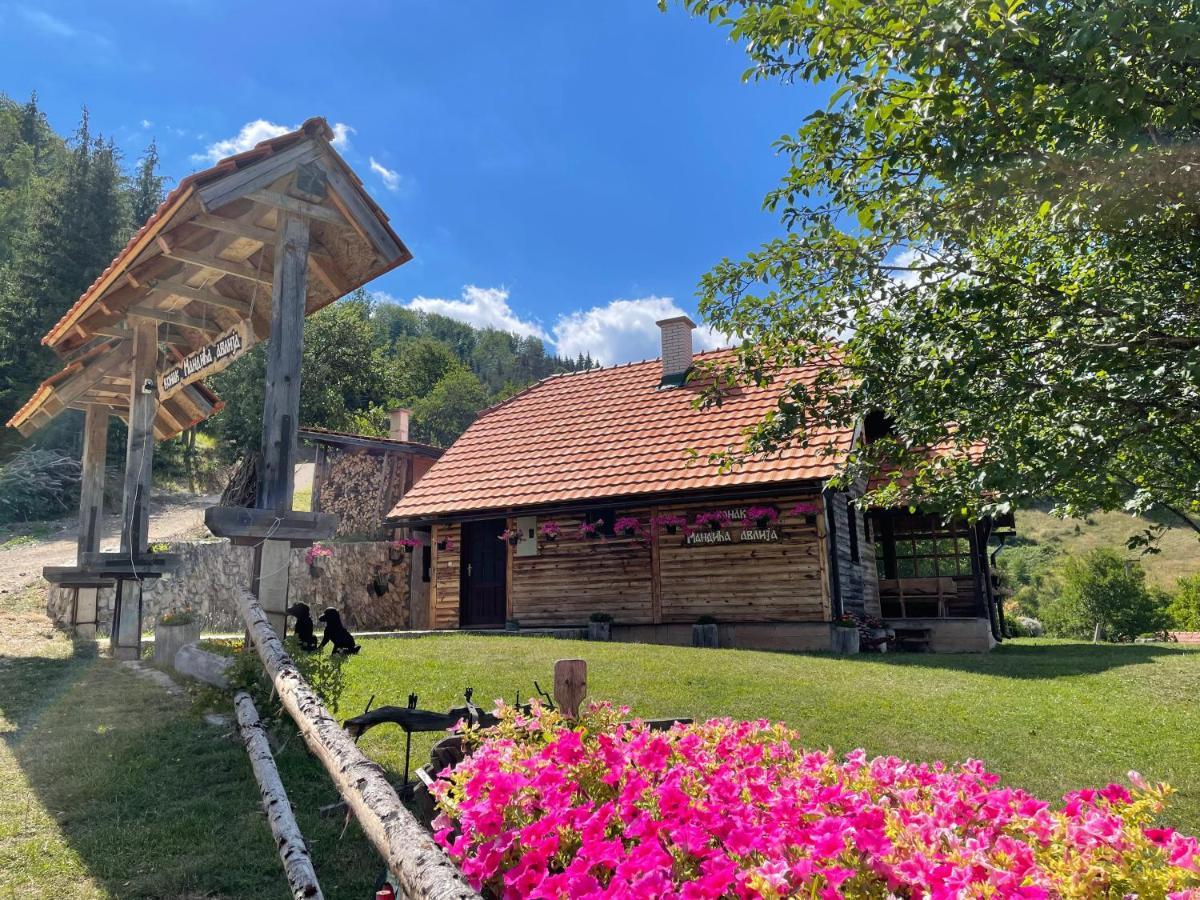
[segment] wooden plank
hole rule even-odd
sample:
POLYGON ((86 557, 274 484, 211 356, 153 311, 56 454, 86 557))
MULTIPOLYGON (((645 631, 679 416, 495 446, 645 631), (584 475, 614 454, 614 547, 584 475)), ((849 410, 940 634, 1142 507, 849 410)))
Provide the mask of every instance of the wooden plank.
POLYGON ((294 481, 293 471, 298 435, 303 327, 306 308, 308 248, 310 235, 308 220, 287 212, 280 214, 273 276, 271 329, 267 357, 262 437, 263 467, 257 505, 262 509, 290 510, 292 506, 294 481))
POLYGON ((131 379, 129 395, 129 421, 123 494, 121 549, 123 553, 144 553, 148 546, 148 514, 151 489, 151 474, 154 445, 153 429, 157 410, 157 395, 154 389, 158 352, 156 327, 153 321, 138 318, 134 327, 134 338, 132 342, 131 379), (146 384, 150 385, 150 391, 143 389, 146 384))
POLYGON ((561 713, 571 719, 578 718, 580 706, 587 694, 587 665, 584 659, 562 659, 556 661, 554 669, 554 687, 553 694, 556 706, 561 713))
POLYGON ((266 187, 303 163, 317 158, 322 151, 314 140, 307 138, 288 148, 242 168, 199 189, 197 195, 203 211, 210 213, 260 188, 266 187))
POLYGON ((264 727, 251 697, 242 690, 234 696, 234 706, 239 733, 246 748, 253 772, 260 789, 262 809, 267 818, 294 900, 322 900, 323 896, 315 873, 307 846, 298 825, 274 760, 264 727))
POLYGON ((239 607, 250 639, 283 705, 297 725, 303 740, 325 769, 366 836, 399 883, 400 895, 415 900, 477 900, 479 895, 470 889, 458 870, 400 800, 381 767, 365 756, 300 675, 252 594, 243 591, 238 595, 239 607))
POLYGON ((396 240, 364 199, 361 186, 353 184, 337 161, 326 157, 321 162, 331 189, 346 211, 356 230, 365 235, 376 251, 388 264, 410 256, 406 248, 396 240))
POLYGON ((350 281, 337 265, 332 256, 328 254, 310 251, 309 262, 314 273, 330 292, 335 299, 342 297, 349 291, 350 281))
POLYGON ((223 259, 211 254, 195 252, 174 247, 168 244, 163 254, 189 265, 265 285, 272 282, 269 274, 265 275, 252 266, 245 263, 223 259))
POLYGON ((165 310, 143 304, 132 307, 129 311, 129 315, 135 315, 161 322, 195 330, 210 336, 218 334, 222 329, 219 323, 205 320, 177 312, 165 310))
POLYGON ((239 219, 228 218, 210 213, 202 212, 191 219, 189 223, 207 229, 259 242, 265 245, 273 245, 276 238, 276 231, 239 219))
POLYGON ((662 623, 662 589, 661 566, 661 544, 662 536, 659 532, 659 526, 655 523, 659 515, 659 508, 655 506, 650 508, 651 534, 651 621, 656 624, 662 623))
MULTIPOLYGON (((109 411, 106 406, 98 404, 88 404, 85 413, 83 446, 81 468, 80 520, 77 546, 79 554, 99 551, 102 520, 106 469, 105 465, 109 411)), ((81 554, 76 561, 83 560, 81 554)))
POLYGON ((316 220, 345 228, 351 227, 343 217, 335 210, 285 195, 276 191, 266 190, 258 190, 248 194, 249 199, 261 204, 272 207, 295 216, 316 220))
POLYGON ((247 301, 222 295, 213 289, 195 288, 183 282, 169 279, 162 279, 153 284, 150 295, 162 295, 176 297, 230 311, 244 318, 250 315, 250 305, 247 301))

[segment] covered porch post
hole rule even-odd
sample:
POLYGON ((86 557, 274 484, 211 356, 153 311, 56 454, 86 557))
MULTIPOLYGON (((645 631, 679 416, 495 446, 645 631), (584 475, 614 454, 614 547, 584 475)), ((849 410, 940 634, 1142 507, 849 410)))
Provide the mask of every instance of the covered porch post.
MULTIPOLYGON (((81 480, 79 530, 77 548, 77 565, 82 565, 86 553, 99 553, 100 535, 102 528, 109 407, 96 403, 88 403, 85 409, 83 449, 81 459, 81 480)), ((73 594, 70 624, 76 636, 86 640, 95 639, 97 626, 99 585, 86 585, 71 588, 73 594)))
POLYGON ((142 578, 137 575, 136 561, 148 553, 148 515, 154 442, 154 424, 158 406, 156 383, 158 350, 157 325, 152 319, 130 317, 129 324, 133 333, 127 445, 124 481, 120 553, 130 561, 129 572, 118 577, 114 606, 111 642, 112 656, 122 659, 139 659, 141 652, 142 578))

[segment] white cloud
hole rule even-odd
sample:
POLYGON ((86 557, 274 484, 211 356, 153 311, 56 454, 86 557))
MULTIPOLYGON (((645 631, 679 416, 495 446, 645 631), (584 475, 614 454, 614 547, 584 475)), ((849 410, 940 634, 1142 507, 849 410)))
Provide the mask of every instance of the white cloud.
MULTIPOLYGON (((250 150, 262 141, 268 140, 298 129, 300 125, 283 125, 263 119, 257 119, 242 126, 237 135, 211 143, 202 153, 193 154, 193 160, 215 162, 232 155, 250 150)), ((334 134, 331 144, 340 150, 348 147, 350 135, 355 133, 355 129, 345 123, 333 123, 332 129, 334 134)))
MULTIPOLYGON (((560 315, 549 332, 536 320, 523 318, 509 305, 510 292, 504 288, 484 288, 468 284, 458 299, 419 297, 405 303, 384 293, 375 294, 379 301, 397 303, 409 309, 442 315, 482 328, 488 327, 544 340, 560 355, 572 358, 585 354, 604 365, 657 358, 661 350, 660 330, 655 323, 659 320, 687 314, 672 298, 653 296, 635 299, 616 299, 604 305, 560 315)), ((701 326, 694 331, 693 343, 697 351, 729 346, 730 342, 707 327, 701 326)))
POLYGON ((350 144, 350 135, 356 134, 356 129, 345 123, 338 122, 333 124, 334 137, 331 141, 332 146, 339 151, 343 151, 349 148, 350 144))
MULTIPOLYGON (((561 315, 553 327, 555 348, 559 354, 573 358, 582 353, 606 365, 659 357, 661 349, 660 331, 656 324, 658 320, 688 314, 669 297, 650 296, 643 298, 614 300, 605 305, 561 315)), ((711 349, 729 344, 707 327, 697 327, 692 342, 697 350, 711 349)))
POLYGON ((468 285, 463 288, 461 299, 450 299, 418 297, 403 305, 411 309, 447 316, 481 328, 489 327, 526 336, 535 336, 548 341, 549 336, 537 322, 521 318, 509 305, 509 290, 502 288, 483 288, 473 285, 468 285))
POLYGON ((373 156, 369 158, 369 165, 371 170, 380 176, 385 187, 391 191, 397 191, 400 185, 401 177, 399 172, 388 168, 381 164, 373 156))
POLYGON ((143 118, 140 123, 142 129, 148 129, 153 126, 153 122, 151 120, 143 118))
POLYGON ((77 30, 66 22, 41 9, 36 9, 25 6, 18 6, 17 10, 29 25, 37 30, 54 37, 73 38, 80 34, 77 30))

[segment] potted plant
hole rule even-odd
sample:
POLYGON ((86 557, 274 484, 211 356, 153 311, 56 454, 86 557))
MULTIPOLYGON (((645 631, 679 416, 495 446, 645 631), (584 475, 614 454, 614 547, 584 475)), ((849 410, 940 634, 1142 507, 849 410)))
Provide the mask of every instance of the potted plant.
POLYGON ((807 525, 815 525, 817 516, 821 511, 820 505, 810 502, 801 502, 792 507, 791 514, 794 516, 803 516, 807 525))
POLYGON ((333 557, 333 550, 317 541, 312 546, 308 548, 305 554, 305 560, 309 568, 310 577, 316 578, 320 575, 321 569, 320 560, 333 557))
POLYGON ((621 536, 632 537, 639 535, 641 531, 641 523, 636 517, 628 516, 624 516, 616 519, 614 523, 614 532, 621 536))
POLYGON ((851 613, 844 613, 832 622, 832 652, 843 655, 857 654, 860 649, 859 618, 851 613))
POLYGON ((164 614, 155 625, 154 662, 163 665, 173 666, 176 653, 185 645, 198 641, 200 637, 200 618, 190 606, 164 614))
POLYGON ((602 537, 601 529, 605 521, 601 518, 591 522, 584 522, 580 524, 578 531, 581 538, 590 539, 596 539, 602 537))
POLYGON ((373 575, 369 587, 370 591, 377 597, 381 597, 385 595, 394 581, 394 576, 389 573, 381 571, 376 571, 373 575))
POLYGON ((594 641, 611 641, 611 629, 613 618, 611 614, 603 612, 594 612, 589 616, 588 631, 588 639, 594 641))
POLYGON ((714 510, 699 514, 696 518, 695 525, 699 528, 707 528, 713 531, 721 530, 729 526, 731 520, 729 514, 723 510, 714 510))
POLYGON ((692 643, 694 647, 713 648, 719 648, 719 636, 717 620, 712 615, 701 615, 693 626, 692 643))
POLYGON ((456 547, 451 540, 446 538, 438 539, 437 548, 440 552, 453 551, 456 547))
POLYGON ((778 512, 774 507, 766 506, 751 506, 745 510, 743 522, 748 524, 755 528, 764 528, 773 525, 777 522, 779 517, 778 512))
POLYGON ((657 527, 665 530, 667 534, 673 535, 686 526, 686 517, 676 514, 663 514, 654 519, 654 523, 657 527))
POLYGON ((422 546, 422 542, 414 538, 404 538, 391 542, 390 546, 389 544, 391 561, 399 561, 403 554, 411 554, 418 547, 422 546))
POLYGON ((520 529, 514 527, 510 527, 503 530, 499 536, 499 540, 506 541, 511 545, 515 547, 520 541, 522 537, 520 529))
POLYGON ((538 531, 541 538, 545 541, 551 543, 556 542, 561 532, 561 527, 554 521, 548 521, 540 524, 538 531))

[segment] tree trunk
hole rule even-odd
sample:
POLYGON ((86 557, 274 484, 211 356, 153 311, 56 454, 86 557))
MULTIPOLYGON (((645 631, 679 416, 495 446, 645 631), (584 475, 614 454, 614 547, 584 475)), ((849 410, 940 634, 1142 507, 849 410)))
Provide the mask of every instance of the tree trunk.
POLYGON ((1100 642, 1102 634, 1102 626, 1100 622, 1097 622, 1095 625, 1093 637, 1093 643, 1097 644, 1100 642))
POLYGON ((348 806, 399 884, 402 896, 419 900, 478 900, 479 895, 468 886, 459 871, 400 801, 381 767, 363 754, 306 683, 269 624, 265 612, 251 593, 239 592, 238 603, 251 640, 286 710, 296 723, 307 746, 322 763, 348 806))
POLYGON ((246 747, 253 771, 260 787, 263 808, 278 850, 293 897, 297 900, 324 900, 313 868, 310 855, 296 821, 281 780, 256 708, 250 696, 243 691, 235 694, 234 703, 239 730, 246 747))

